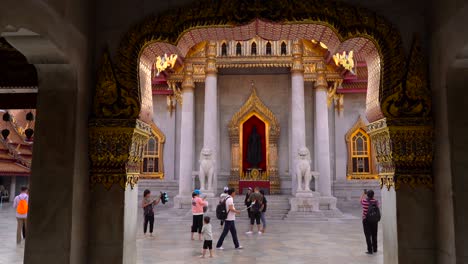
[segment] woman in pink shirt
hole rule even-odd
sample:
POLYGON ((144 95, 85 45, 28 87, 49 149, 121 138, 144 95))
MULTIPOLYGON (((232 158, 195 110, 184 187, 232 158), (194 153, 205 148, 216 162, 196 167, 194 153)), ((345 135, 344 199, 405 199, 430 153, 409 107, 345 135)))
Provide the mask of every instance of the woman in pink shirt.
POLYGON ((208 204, 205 200, 205 198, 201 198, 199 197, 201 193, 197 188, 192 194, 192 205, 193 223, 191 229, 191 239, 194 240, 194 233, 198 232, 199 234, 199 238, 200 242, 202 240, 202 236, 201 232, 203 225, 203 207, 208 205, 208 204))

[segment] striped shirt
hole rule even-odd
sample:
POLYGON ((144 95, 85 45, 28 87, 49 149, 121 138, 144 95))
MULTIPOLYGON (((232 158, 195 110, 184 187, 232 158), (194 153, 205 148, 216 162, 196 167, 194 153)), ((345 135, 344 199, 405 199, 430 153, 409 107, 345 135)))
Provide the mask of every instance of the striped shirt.
POLYGON ((370 203, 374 203, 378 206, 379 206, 379 202, 377 200, 373 199, 368 200, 367 198, 363 198, 361 201, 361 203, 363 210, 362 218, 365 219, 367 214, 370 203))

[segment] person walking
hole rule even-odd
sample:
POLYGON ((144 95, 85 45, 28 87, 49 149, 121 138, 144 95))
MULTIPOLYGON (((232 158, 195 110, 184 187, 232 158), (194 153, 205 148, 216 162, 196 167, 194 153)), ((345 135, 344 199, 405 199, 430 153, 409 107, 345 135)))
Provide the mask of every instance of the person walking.
POLYGON ((202 232, 204 241, 203 245, 202 254, 200 257, 203 258, 205 257, 206 251, 208 249, 210 254, 210 258, 214 257, 213 256, 212 251, 212 244, 213 240, 212 231, 212 227, 210 223, 210 218, 209 216, 205 216, 204 219, 204 224, 202 228, 202 232))
POLYGON ((363 227, 367 246, 367 250, 366 254, 372 254, 377 252, 377 244, 378 222, 380 219, 380 212, 378 212, 379 216, 378 215, 379 220, 371 219, 369 216, 370 213, 374 214, 374 210, 378 211, 379 203, 375 198, 374 200, 374 194, 373 190, 364 190, 364 192, 361 196, 361 203, 363 211, 362 215, 363 223, 363 227))
POLYGON ((261 216, 261 212, 263 209, 262 200, 263 202, 263 196, 261 195, 259 187, 255 187, 254 192, 250 195, 249 199, 251 203, 251 207, 250 230, 245 233, 248 234, 252 234, 253 232, 254 223, 256 222, 258 231, 258 234, 261 235, 262 233, 260 223, 261 216))
POLYGON ((142 205, 141 205, 143 209, 144 213, 144 222, 143 227, 144 235, 145 237, 148 229, 148 223, 149 225, 149 230, 150 236, 153 236, 154 218, 154 206, 160 203, 161 197, 160 197, 156 200, 157 199, 152 199, 150 190, 146 189, 145 189, 143 194, 142 205))
MULTIPOLYGON (((220 198, 220 202, 224 201, 228 196, 228 191, 229 189, 226 185, 223 190, 223 193, 221 193, 220 198)), ((220 220, 220 223, 221 227, 223 226, 224 222, 224 220, 220 220)))
POLYGON ((261 215, 262 229, 261 233, 265 233, 266 226, 266 222, 265 215, 267 207, 267 199, 266 199, 264 190, 260 190, 260 194, 261 193, 263 198, 262 205, 261 215))
POLYGON ((201 233, 203 225, 203 216, 204 212, 203 207, 207 206, 208 204, 205 200, 205 198, 200 198, 200 196, 201 192, 197 189, 193 192, 192 197, 192 211, 193 219, 191 231, 191 240, 194 240, 194 233, 198 232, 199 234, 199 239, 201 242, 202 238, 202 234, 201 233))
POLYGON ((29 197, 27 193, 28 189, 26 186, 22 186, 24 187, 21 187, 21 193, 17 196, 15 197, 14 201, 13 206, 16 210, 17 226, 17 244, 20 244, 22 240, 22 233, 24 229, 24 237, 26 236, 26 232, 28 207, 28 203, 29 197))
POLYGON ((216 248, 220 250, 224 249, 222 245, 227 234, 230 232, 236 249, 241 249, 243 248, 239 243, 237 235, 237 231, 235 225, 236 214, 240 214, 240 211, 235 209, 234 202, 233 198, 235 197, 236 193, 234 188, 229 188, 228 192, 228 196, 226 200, 226 209, 228 213, 225 222, 223 231, 217 243, 216 248))

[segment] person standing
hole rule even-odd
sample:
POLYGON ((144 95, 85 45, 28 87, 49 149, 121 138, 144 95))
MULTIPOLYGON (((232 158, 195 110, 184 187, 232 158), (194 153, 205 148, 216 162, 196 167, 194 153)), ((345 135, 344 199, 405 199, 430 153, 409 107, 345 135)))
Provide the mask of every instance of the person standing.
POLYGON ((149 223, 149 230, 150 236, 152 236, 154 224, 154 206, 158 204, 160 202, 161 198, 160 196, 156 201, 156 199, 152 199, 150 190, 146 189, 147 190, 144 190, 142 202, 142 206, 144 213, 144 224, 143 231, 144 229, 144 234, 146 237, 147 228, 149 223))
MULTIPOLYGON (((229 189, 226 185, 223 190, 223 193, 221 193, 220 198, 220 203, 224 201, 228 196, 228 191, 229 189)), ((224 220, 220 220, 220 223, 221 227, 223 226, 224 222, 224 220)))
POLYGON ((234 198, 236 194, 234 188, 230 188, 228 191, 228 196, 226 200, 226 208, 227 212, 228 212, 223 231, 217 243, 216 248, 220 250, 224 249, 222 246, 224 240, 229 231, 230 232, 236 249, 241 249, 243 248, 239 243, 236 230, 235 223, 236 214, 240 214, 240 211, 235 209, 234 202, 233 198, 234 198))
POLYGON ((250 195, 251 195, 253 190, 251 189, 253 188, 249 187, 248 188, 244 201, 245 206, 247 207, 248 217, 250 219, 252 218, 251 209, 251 207, 250 207, 252 203, 250 199, 250 195))
POLYGON ((194 233, 198 232, 199 234, 199 238, 200 242, 202 239, 202 235, 201 233, 203 225, 203 216, 204 212, 203 207, 208 205, 208 204, 205 200, 205 198, 201 198, 199 197, 201 193, 197 188, 193 193, 192 196, 192 211, 193 219, 191 231, 191 240, 194 240, 194 233))
POLYGON ((210 218, 209 216, 205 216, 204 219, 204 224, 202 228, 202 232, 204 240, 204 241, 201 258, 204 258, 206 253, 207 248, 208 249, 210 253, 210 258, 214 257, 213 256, 212 251, 212 244, 213 240, 212 231, 212 227, 210 223, 210 218))
POLYGON ((27 193, 28 189, 28 188, 24 186, 22 187, 21 188, 21 193, 17 196, 15 197, 14 201, 13 206, 16 210, 17 226, 17 244, 20 244, 22 240, 22 233, 24 229, 24 237, 27 231, 26 227, 27 223, 28 203, 29 197, 27 193))
POLYGON ((376 206, 378 210, 379 205, 378 201, 374 197, 374 192, 371 190, 364 190, 364 192, 361 196, 361 203, 363 211, 362 215, 363 223, 363 227, 367 246, 367 250, 366 254, 372 254, 377 252, 377 241, 378 225, 378 221, 368 219, 368 213, 371 206, 376 206))
POLYGON ((260 191, 259 187, 255 187, 254 192, 250 195, 249 199, 252 205, 251 207, 250 230, 245 233, 248 234, 252 234, 253 232, 254 223, 256 222, 258 231, 258 234, 261 235, 262 233, 260 223, 261 216, 261 212, 263 209, 262 205, 263 197, 260 192, 260 191))
POLYGON ((265 213, 267 208, 267 200, 265 196, 265 192, 262 190, 260 190, 260 194, 261 193, 263 198, 262 205, 261 215, 262 229, 262 233, 265 233, 266 225, 265 213))

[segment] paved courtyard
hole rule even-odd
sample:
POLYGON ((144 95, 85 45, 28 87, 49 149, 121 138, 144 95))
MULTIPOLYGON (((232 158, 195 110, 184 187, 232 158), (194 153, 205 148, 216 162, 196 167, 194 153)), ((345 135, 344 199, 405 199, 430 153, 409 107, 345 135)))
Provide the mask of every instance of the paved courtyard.
MULTIPOLYGON (((358 210, 349 210, 345 219, 305 223, 303 222, 271 221, 265 234, 261 235, 246 235, 248 224, 245 220, 236 222, 240 244, 245 248, 241 250, 235 250, 229 234, 224 243, 224 250, 214 250, 214 258, 199 259, 202 242, 190 240, 190 226, 189 215, 182 214, 171 219, 171 210, 159 211, 156 220, 155 237, 144 237, 141 228, 138 229, 137 242, 138 263, 146 264, 151 263, 165 263, 169 264, 188 263, 246 263, 254 261, 258 263, 291 263, 338 264, 359 264, 363 263, 376 264, 383 264, 381 229, 379 232, 379 252, 371 256, 365 254, 366 248, 358 210)), ((24 248, 24 242, 17 247, 15 238, 16 228, 16 220, 14 216, 14 210, 10 208, 11 204, 6 204, 0 211, 0 264, 17 264, 22 263, 24 248)), ((219 227, 219 223, 216 219, 213 223, 213 231, 216 242, 222 230, 219 227)))

